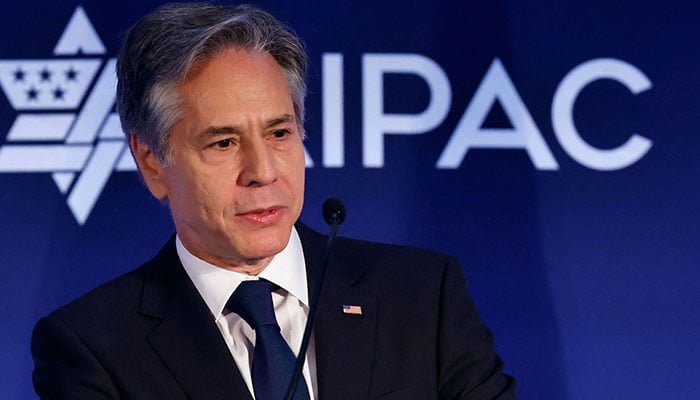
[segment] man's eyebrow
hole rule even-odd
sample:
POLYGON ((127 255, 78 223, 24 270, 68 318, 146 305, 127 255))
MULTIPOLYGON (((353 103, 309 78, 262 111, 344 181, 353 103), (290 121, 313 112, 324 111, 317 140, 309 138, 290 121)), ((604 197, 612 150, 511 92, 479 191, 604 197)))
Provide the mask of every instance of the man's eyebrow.
POLYGON ((241 130, 234 126, 210 126, 201 133, 206 134, 214 136, 219 135, 236 134, 241 132, 241 130))
MULTIPOLYGON (((225 126, 215 126, 213 125, 202 131, 202 134, 206 134, 214 136, 219 135, 236 134, 240 134, 244 130, 239 127, 227 125, 225 126)), ((276 118, 274 118, 266 122, 264 126, 266 130, 267 129, 277 126, 293 122, 295 119, 293 115, 288 114, 284 114, 276 118)))
POLYGON ((270 128, 275 126, 289 123, 294 121, 294 117, 289 114, 285 114, 277 118, 275 118, 267 122, 265 126, 266 128, 270 128))

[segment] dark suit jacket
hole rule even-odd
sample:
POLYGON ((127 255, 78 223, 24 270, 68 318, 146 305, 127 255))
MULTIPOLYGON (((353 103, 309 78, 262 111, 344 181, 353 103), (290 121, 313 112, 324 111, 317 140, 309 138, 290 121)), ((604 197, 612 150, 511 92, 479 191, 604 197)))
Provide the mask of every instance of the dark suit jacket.
MULTIPOLYGON (((411 248, 340 239, 335 244, 319 306, 314 333, 317 358, 317 379, 320 400, 397 399, 515 399, 514 379, 502 374, 500 359, 494 354, 492 333, 480 322, 475 306, 466 293, 463 273, 456 260, 436 253, 411 248), (363 315, 348 315, 341 311, 344 304, 361 306, 363 315)), ((33 335, 32 348, 35 364, 33 378, 36 391, 44 399, 250 399, 249 393, 210 312, 182 267, 172 238, 154 258, 137 269, 101 286, 39 321, 33 335)), ((311 288, 323 256, 325 237, 297 223, 304 250, 311 288)))

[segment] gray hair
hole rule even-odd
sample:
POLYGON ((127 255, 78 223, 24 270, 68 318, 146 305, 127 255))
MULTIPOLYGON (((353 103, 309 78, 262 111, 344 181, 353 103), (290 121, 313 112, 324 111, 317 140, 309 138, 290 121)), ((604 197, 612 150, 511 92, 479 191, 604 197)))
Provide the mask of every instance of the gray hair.
POLYGON ((300 40, 292 30, 282 24, 269 13, 249 5, 229 6, 200 3, 174 3, 164 5, 143 17, 129 30, 118 57, 117 66, 117 108, 120 116, 122 127, 128 138, 133 134, 150 148, 161 162, 168 164, 172 162, 169 145, 170 129, 181 118, 177 86, 198 62, 209 60, 228 48, 236 47, 251 51, 267 51, 281 67, 290 90, 297 123, 303 135, 304 101, 306 93, 307 56, 300 40))

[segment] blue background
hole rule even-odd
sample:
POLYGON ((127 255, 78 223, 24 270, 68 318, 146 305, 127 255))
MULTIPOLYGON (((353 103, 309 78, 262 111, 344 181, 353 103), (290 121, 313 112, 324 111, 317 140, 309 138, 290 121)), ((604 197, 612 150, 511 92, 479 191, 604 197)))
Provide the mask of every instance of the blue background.
MULTIPOLYGON (((306 147, 316 166, 308 169, 304 221, 325 233, 319 206, 330 195, 344 200, 349 214, 341 235, 425 247, 459 256, 484 321, 493 329, 508 372, 518 378, 521 399, 619 399, 700 398, 697 364, 700 359, 700 313, 698 260, 700 237, 700 134, 700 72, 700 6, 690 2, 588 1, 459 1, 387 2, 362 0, 353 2, 263 1, 257 3, 294 27, 306 43, 311 59, 306 147), (393 135, 385 137, 385 166, 367 169, 362 162, 362 55, 368 53, 418 53, 438 62, 449 78, 452 90, 450 113, 436 129, 421 135, 393 135), (493 59, 499 57, 561 168, 555 171, 538 171, 524 150, 470 150, 457 170, 436 169, 435 164, 493 59), (634 131, 654 141, 649 153, 625 169, 603 172, 580 165, 564 151, 553 133, 550 113, 552 98, 561 79, 578 64, 604 56, 626 61, 645 73, 653 88, 635 96, 616 81, 598 81, 588 86, 577 99, 574 117, 579 131, 590 144, 602 148, 618 147, 634 131), (322 164, 321 54, 344 54, 345 166, 329 169, 322 164)), ((33 399, 29 343, 35 320, 93 287, 132 268, 151 257, 173 231, 168 210, 149 196, 134 172, 114 172, 84 226, 77 223, 48 173, 0 173, 0 184, 0 398, 33 399)), ((35 1, 4 4, 0 16, 0 59, 47 59, 78 3, 70 1, 35 1)), ((112 58, 128 25, 160 2, 83 1, 84 8, 112 58)), ((410 114, 422 112, 430 100, 430 91, 418 76, 396 75, 385 78, 385 111, 410 114)), ((0 145, 17 115, 5 97, 0 96, 0 145)), ((495 106, 483 126, 510 127, 503 110, 495 106)))

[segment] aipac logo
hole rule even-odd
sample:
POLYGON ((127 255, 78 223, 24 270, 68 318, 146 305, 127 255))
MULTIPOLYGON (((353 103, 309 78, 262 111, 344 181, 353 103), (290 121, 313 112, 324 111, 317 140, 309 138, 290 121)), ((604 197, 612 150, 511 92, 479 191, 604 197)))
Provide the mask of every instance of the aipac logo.
POLYGON ((104 59, 106 50, 83 8, 78 5, 53 51, 54 59, 32 59, 0 60, 0 85, 11 105, 18 113, 7 135, 6 142, 0 149, 0 173, 50 173, 60 192, 67 196, 67 204, 79 224, 83 226, 113 171, 135 171, 136 167, 120 128, 118 117, 113 111, 116 91, 116 59, 104 59))

